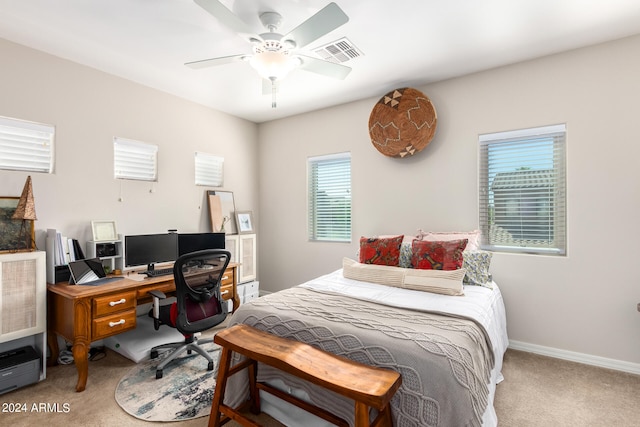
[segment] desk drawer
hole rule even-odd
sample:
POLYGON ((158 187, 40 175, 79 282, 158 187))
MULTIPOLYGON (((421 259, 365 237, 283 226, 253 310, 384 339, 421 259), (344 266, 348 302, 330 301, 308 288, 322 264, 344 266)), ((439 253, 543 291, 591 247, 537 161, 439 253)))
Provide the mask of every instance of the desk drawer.
POLYGON ((228 268, 225 272, 221 279, 221 283, 223 287, 226 285, 232 285, 234 281, 234 269, 228 268))
POLYGON ((221 295, 223 300, 228 300, 233 298, 233 285, 231 284, 232 285, 221 286, 220 291, 221 291, 221 295))
POLYGON ((101 316, 128 310, 136 307, 136 291, 128 291, 124 292, 100 297, 93 298, 92 303, 93 318, 101 316))
POLYGON ((131 310, 92 320, 92 339, 97 340, 126 331, 135 329, 136 325, 136 312, 135 308, 131 310))

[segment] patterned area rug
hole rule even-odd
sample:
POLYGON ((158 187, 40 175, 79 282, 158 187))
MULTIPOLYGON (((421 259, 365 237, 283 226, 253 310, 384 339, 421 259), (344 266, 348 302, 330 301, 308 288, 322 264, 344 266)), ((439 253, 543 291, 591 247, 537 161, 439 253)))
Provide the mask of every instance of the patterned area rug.
POLYGON ((178 421, 201 417, 209 415, 215 387, 218 363, 220 353, 218 345, 211 343, 206 343, 201 345, 212 355, 216 364, 213 371, 207 371, 207 360, 195 352, 191 355, 184 354, 164 367, 162 379, 155 378, 156 367, 162 359, 163 355, 156 359, 140 363, 130 370, 120 381, 115 392, 115 398, 118 404, 128 413, 137 418, 148 421, 178 421))

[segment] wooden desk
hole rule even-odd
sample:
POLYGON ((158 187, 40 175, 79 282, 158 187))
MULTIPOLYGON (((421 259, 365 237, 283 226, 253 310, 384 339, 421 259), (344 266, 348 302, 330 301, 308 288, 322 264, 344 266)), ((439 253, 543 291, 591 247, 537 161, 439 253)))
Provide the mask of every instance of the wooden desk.
MULTIPOLYGON (((121 280, 97 286, 70 285, 65 283, 47 284, 48 293, 48 342, 51 352, 50 365, 56 365, 59 352, 58 335, 73 343, 72 352, 78 373, 76 392, 85 391, 88 374, 88 358, 91 342, 134 329, 136 325, 136 308, 138 304, 152 302, 148 291, 157 290, 170 294, 176 290, 172 275, 136 280, 126 277, 121 280)), ((221 290, 224 300, 233 299, 233 312, 239 307, 240 302, 237 292, 237 263, 230 263, 223 278, 221 290)))

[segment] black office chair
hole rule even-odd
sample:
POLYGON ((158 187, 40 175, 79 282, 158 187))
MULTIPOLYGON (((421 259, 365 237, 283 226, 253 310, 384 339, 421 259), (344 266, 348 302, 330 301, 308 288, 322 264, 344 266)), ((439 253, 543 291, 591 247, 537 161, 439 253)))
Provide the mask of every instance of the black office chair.
POLYGON ((230 252, 223 250, 213 249, 189 253, 179 257, 175 262, 173 270, 176 289, 176 301, 171 304, 160 305, 160 300, 167 298, 161 291, 151 291, 154 306, 148 314, 154 318, 154 328, 158 330, 160 325, 164 324, 175 328, 185 336, 185 341, 161 345, 152 348, 150 356, 153 360, 158 357, 160 349, 175 349, 156 367, 156 379, 162 378, 165 366, 186 351, 189 355, 194 350, 208 360, 208 370, 214 370, 214 361, 210 354, 197 344, 201 343, 212 342, 212 338, 199 340, 193 335, 211 328, 224 321, 228 313, 227 302, 222 299, 220 290, 221 280, 230 260, 230 252))

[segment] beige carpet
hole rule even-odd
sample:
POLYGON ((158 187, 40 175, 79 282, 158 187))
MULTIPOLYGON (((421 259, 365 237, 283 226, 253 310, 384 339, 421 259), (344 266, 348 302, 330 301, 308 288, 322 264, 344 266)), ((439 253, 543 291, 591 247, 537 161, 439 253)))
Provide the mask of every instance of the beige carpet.
MULTIPOLYGON (((506 354, 503 372, 506 380, 498 386, 495 403, 500 426, 513 427, 542 426, 607 426, 640 426, 640 376, 602 369, 516 351, 509 350, 506 354)), ((107 349, 107 356, 102 360, 89 362, 89 377, 86 391, 81 393, 74 392, 77 377, 74 365, 64 365, 48 368, 45 381, 0 396, 0 403, 27 404, 27 413, 0 413, 0 425, 13 427, 32 426, 54 427, 97 426, 154 426, 150 423, 139 420, 125 413, 115 401, 114 391, 121 378, 135 363, 107 349), (31 411, 34 403, 49 403, 49 412, 31 411), (55 404, 59 404, 59 412, 53 412, 55 404), (65 413, 63 404, 68 404, 69 411, 65 413)), ((168 426, 203 427, 207 425, 208 417, 178 423, 163 423, 155 425, 168 426)), ((261 415, 260 419, 267 427, 281 426, 267 416, 261 415)), ((227 426, 237 427, 237 423, 231 422, 227 426)))

